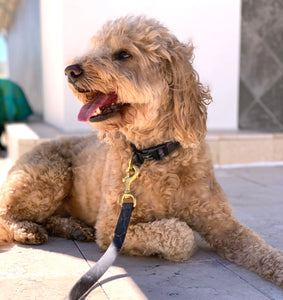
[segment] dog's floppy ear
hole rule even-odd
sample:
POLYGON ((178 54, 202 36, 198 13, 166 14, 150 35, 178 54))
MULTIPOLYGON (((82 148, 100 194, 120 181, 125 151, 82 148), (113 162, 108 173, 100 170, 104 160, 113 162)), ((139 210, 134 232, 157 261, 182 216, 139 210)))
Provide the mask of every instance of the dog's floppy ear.
POLYGON ((170 99, 173 112, 170 122, 170 128, 172 136, 177 141, 181 143, 183 147, 195 147, 206 135, 207 105, 211 102, 211 97, 208 89, 203 87, 203 86, 199 81, 198 75, 192 66, 193 52, 193 46, 180 43, 176 38, 167 48, 167 67, 166 74, 172 99, 170 99), (170 59, 168 56, 169 52, 170 59))

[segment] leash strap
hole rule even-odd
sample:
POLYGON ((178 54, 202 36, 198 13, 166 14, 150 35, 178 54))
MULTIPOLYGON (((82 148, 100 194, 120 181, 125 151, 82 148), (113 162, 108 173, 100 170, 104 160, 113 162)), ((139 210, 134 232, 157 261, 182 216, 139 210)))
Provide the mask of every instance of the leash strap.
POLYGON ((107 250, 104 254, 92 268, 80 278, 72 288, 68 296, 68 300, 77 300, 82 298, 80 297, 86 296, 91 288, 108 269, 112 265, 116 259, 125 239, 128 227, 132 212, 134 208, 134 203, 123 203, 119 218, 116 226, 114 238, 107 250))
POLYGON ((122 194, 121 205, 122 207, 115 230, 114 238, 111 243, 107 250, 104 254, 93 267, 78 280, 71 290, 68 296, 68 300, 75 300, 84 299, 88 293, 91 288, 108 269, 112 265, 116 259, 125 239, 127 231, 131 216, 133 210, 136 205, 136 199, 130 190, 131 184, 139 175, 139 168, 132 163, 132 157, 129 161, 128 166, 126 170, 127 175, 123 178, 123 182, 125 182, 125 191, 123 195, 122 194))

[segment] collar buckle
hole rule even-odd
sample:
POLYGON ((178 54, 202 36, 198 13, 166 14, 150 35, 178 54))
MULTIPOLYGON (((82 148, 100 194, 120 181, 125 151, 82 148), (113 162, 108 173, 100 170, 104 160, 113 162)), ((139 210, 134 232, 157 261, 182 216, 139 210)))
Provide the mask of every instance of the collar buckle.
POLYGON ((138 150, 135 146, 135 145, 131 144, 134 153, 133 156, 133 162, 136 164, 143 164, 144 161, 155 160, 159 161, 163 159, 167 156, 172 152, 177 149, 180 145, 178 142, 166 142, 168 143, 161 144, 157 146, 142 150, 138 150))

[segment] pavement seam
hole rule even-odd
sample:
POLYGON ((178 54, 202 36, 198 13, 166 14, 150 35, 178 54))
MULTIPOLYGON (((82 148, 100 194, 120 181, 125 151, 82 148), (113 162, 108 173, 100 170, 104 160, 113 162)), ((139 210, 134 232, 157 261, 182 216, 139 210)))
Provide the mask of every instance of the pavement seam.
POLYGON ((73 240, 74 243, 77 248, 84 259, 90 268, 91 268, 91 265, 88 261, 82 250, 79 245, 77 241, 73 240))
POLYGON ((231 170, 228 170, 228 172, 229 174, 239 178, 243 180, 257 185, 265 188, 268 187, 269 187, 269 186, 265 184, 249 178, 250 177, 247 177, 244 175, 236 173, 231 170))
POLYGON ((220 259, 216 259, 216 262, 229 271, 235 275, 240 279, 256 290, 267 298, 271 300, 273 300, 275 299, 271 297, 267 294, 254 285, 250 283, 250 282, 233 270, 234 269, 229 268, 229 266, 221 261, 220 259))
MULTIPOLYGON (((75 241, 73 241, 75 245, 79 251, 83 258, 86 262, 88 264, 89 268, 91 268, 91 264, 89 262, 87 258, 84 254, 82 249, 80 247, 77 241, 73 240, 75 241)), ((90 293, 94 290, 97 285, 100 287, 107 298, 109 300, 111 300, 107 293, 103 287, 103 285, 99 282, 101 281, 99 281, 95 284, 96 285, 91 288, 90 293)))

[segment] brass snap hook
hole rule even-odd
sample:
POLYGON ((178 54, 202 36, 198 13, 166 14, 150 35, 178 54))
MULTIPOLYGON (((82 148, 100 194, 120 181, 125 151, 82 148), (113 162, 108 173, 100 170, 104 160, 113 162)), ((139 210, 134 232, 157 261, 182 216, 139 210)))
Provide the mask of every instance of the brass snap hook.
POLYGON ((138 177, 139 173, 139 168, 135 165, 132 162, 132 157, 129 161, 128 166, 126 170, 127 175, 123 178, 123 182, 125 182, 125 191, 123 195, 122 196, 121 203, 121 207, 123 203, 133 203, 133 207, 137 206, 136 205, 136 198, 131 194, 130 189, 131 183, 138 177), (131 201, 129 202, 124 200, 131 199, 131 201))

